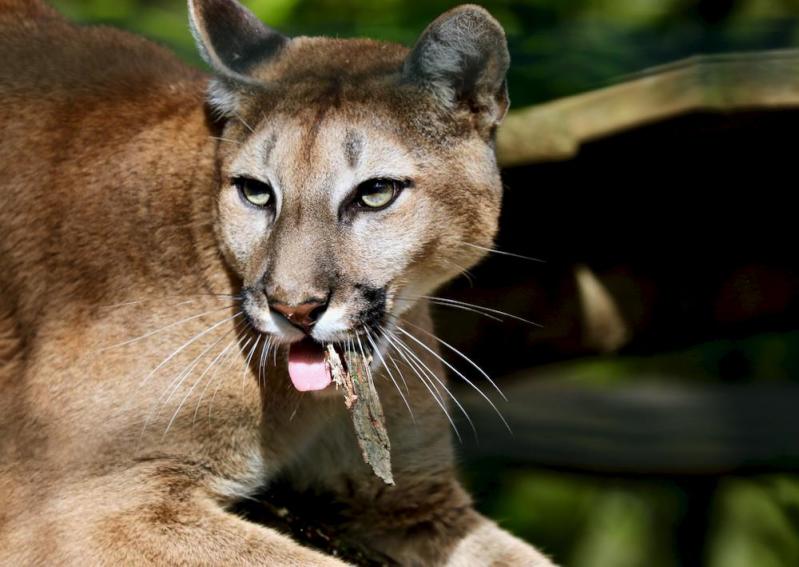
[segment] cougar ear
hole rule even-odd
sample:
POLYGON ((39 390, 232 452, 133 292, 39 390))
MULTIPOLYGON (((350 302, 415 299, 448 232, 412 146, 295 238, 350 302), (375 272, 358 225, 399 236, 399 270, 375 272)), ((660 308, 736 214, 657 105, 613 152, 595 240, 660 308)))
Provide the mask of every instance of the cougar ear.
POLYGON ((405 79, 430 89, 439 100, 450 106, 463 105, 478 115, 480 123, 492 130, 506 114, 509 102, 505 77, 510 61, 505 34, 500 24, 483 8, 475 5, 463 5, 446 12, 432 23, 422 34, 404 64, 403 74, 405 79))
POLYGON ((189 0, 189 13, 191 30, 203 59, 219 74, 226 78, 247 82, 254 82, 247 74, 253 66, 271 58, 289 41, 287 37, 263 24, 255 15, 235 0, 189 0))

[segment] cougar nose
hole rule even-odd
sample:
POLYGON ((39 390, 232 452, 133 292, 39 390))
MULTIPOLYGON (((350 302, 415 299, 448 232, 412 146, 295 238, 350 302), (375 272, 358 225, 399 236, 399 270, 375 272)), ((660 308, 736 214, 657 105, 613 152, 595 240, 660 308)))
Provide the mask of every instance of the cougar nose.
POLYGON ((293 325, 308 333, 325 311, 327 307, 326 302, 314 301, 308 301, 298 305, 290 305, 279 302, 270 302, 270 308, 278 312, 293 325))

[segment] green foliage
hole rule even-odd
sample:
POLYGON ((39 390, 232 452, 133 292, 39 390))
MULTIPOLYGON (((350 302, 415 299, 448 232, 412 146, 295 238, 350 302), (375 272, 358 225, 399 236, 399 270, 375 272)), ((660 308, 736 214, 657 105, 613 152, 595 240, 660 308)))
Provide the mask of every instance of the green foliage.
POLYGON ((723 485, 717 507, 718 522, 712 542, 711 567, 747 567, 755 565, 762 567, 781 567, 799 564, 799 480, 780 476, 742 480, 728 481, 723 485))
MULTIPOLYGON (((470 472, 468 480, 481 510, 498 520, 501 525, 521 537, 535 542, 560 564, 570 567, 676 567, 680 564, 675 533, 683 515, 686 495, 680 485, 664 480, 626 480, 526 469, 508 470, 507 463, 486 462, 470 472)), ((692 563, 716 567, 791 567, 799 565, 799 479, 785 475, 769 475, 760 477, 724 479, 713 496, 709 515, 711 523, 703 558, 692 557, 692 563)))
POLYGON ((643 375, 654 381, 667 376, 671 382, 677 377, 691 383, 710 383, 721 379, 730 382, 784 382, 794 380, 799 376, 799 332, 770 333, 737 339, 716 340, 681 350, 652 356, 634 356, 591 358, 563 364, 556 370, 562 381, 594 387, 615 386, 634 380, 640 381, 643 375))
MULTIPOLYGON (((727 2, 675 0, 490 0, 482 2, 506 27, 513 61, 509 82, 514 106, 518 107, 599 87, 641 69, 700 53, 792 47, 799 44, 799 10, 792 0, 731 0, 727 2)), ((250 0, 244 2, 269 24, 293 35, 365 36, 411 44, 426 25, 440 13, 461 2, 453 0, 297 0, 250 0)), ((184 0, 51 0, 71 17, 88 22, 102 22, 122 26, 170 44, 189 61, 198 62, 187 27, 184 0)))
POLYGON ((678 488, 666 482, 608 479, 530 469, 508 470, 506 463, 486 462, 471 472, 469 484, 476 494, 479 509, 499 520, 502 526, 523 538, 534 541, 560 564, 572 567, 676 567, 673 549, 672 532, 679 518, 682 494, 678 488))

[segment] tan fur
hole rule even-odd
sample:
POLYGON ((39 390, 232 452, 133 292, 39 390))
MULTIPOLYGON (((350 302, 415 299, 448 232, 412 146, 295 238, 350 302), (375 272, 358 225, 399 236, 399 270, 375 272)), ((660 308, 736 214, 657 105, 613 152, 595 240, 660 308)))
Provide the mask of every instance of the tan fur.
MULTIPOLYGON (((323 264, 347 275, 333 293, 329 310, 349 325, 360 304, 352 282, 367 281, 389 288, 391 312, 422 328, 432 328, 424 301, 401 301, 396 294, 423 295, 480 257, 467 243, 489 245, 496 229, 501 188, 486 126, 467 115, 443 115, 431 101, 410 104, 410 94, 389 87, 407 49, 366 41, 301 39, 251 76, 275 88, 237 93, 237 115, 218 122, 204 104, 208 79, 149 42, 110 28, 76 28, 37 0, 0 0, 0 189, 4 203, 0 217, 0 564, 341 565, 340 561, 305 548, 278 533, 227 513, 228 506, 283 475, 300 490, 334 491, 351 512, 351 532, 403 564, 498 565, 549 565, 544 557, 475 512, 455 477, 448 422, 419 380, 407 380, 417 424, 413 424, 397 391, 382 374, 376 377, 391 436, 396 487, 383 487, 360 459, 344 404, 337 394, 299 394, 287 378, 284 350, 260 377, 258 363, 234 345, 238 306, 217 293, 235 294, 269 268, 267 286, 289 303, 329 291, 323 264), (346 191, 345 175, 376 175, 383 166, 419 180, 382 220, 352 221, 352 231, 336 230, 333 194, 346 191), (279 176, 283 194, 279 222, 268 226, 233 199, 229 178, 238 173, 279 176), (351 167, 343 148, 352 129, 367 137, 358 167, 351 167), (229 349, 207 376, 202 373, 226 345, 229 349), (268 170, 263 164, 263 150, 275 138, 268 170), (172 382, 189 368, 184 382, 172 382)), ((442 378, 444 370, 428 351, 409 343, 418 356, 442 378)), ((254 325, 271 316, 265 303, 247 306, 254 325)), ((276 329, 276 342, 291 342, 291 331, 276 329)), ((250 329, 244 341, 265 340, 250 329)), ((425 334, 418 337, 432 349, 437 348, 425 334)))

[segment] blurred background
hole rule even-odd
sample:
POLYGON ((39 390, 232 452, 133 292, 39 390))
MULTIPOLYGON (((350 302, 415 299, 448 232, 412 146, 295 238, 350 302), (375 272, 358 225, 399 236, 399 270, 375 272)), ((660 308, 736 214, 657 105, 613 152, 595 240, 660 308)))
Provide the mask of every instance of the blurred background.
MULTIPOLYGON (((793 203, 799 104, 799 1, 787 0, 494 0, 483 3, 507 29, 513 63, 508 80, 514 110, 499 133, 498 150, 507 191, 497 250, 485 262, 441 292, 436 311, 437 333, 495 377, 509 399, 505 402, 482 382, 514 429, 511 437, 486 402, 465 387, 457 391, 477 425, 477 441, 461 419, 463 472, 480 508, 513 532, 539 546, 561 564, 574 567, 799 566, 799 317, 796 207, 793 203)), ((456 2, 437 0, 252 0, 244 2, 268 23, 292 35, 368 36, 411 44, 425 25, 456 2)), ((183 0, 51 0, 73 19, 125 27, 169 45, 190 63, 200 65, 188 30, 183 0)), ((481 376, 454 353, 449 359, 472 378, 481 376)))

